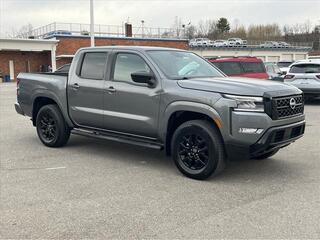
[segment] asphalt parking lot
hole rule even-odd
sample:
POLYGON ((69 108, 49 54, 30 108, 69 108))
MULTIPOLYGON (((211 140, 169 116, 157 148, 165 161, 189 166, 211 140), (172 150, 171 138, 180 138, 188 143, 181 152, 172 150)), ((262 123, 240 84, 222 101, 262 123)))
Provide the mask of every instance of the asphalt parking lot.
POLYGON ((309 103, 306 107, 307 126, 305 136, 270 159, 263 161, 240 160, 229 164, 222 174, 207 181, 197 181, 182 176, 171 161, 163 152, 117 143, 76 136, 71 136, 68 146, 58 149, 50 149, 41 144, 31 123, 27 118, 16 114, 13 105, 15 101, 15 84, 0 84, 0 155, 1 161, 0 180, 0 239, 15 238, 71 238, 75 239, 84 238, 183 238, 201 239, 206 238, 297 238, 320 239, 320 100, 309 103))

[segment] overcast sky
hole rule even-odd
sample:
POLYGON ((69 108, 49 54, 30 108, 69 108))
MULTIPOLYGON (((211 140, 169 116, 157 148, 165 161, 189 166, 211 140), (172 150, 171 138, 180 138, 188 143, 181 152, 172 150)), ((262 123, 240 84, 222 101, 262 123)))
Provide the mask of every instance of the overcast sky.
MULTIPOLYGON (((130 22, 135 26, 141 26, 140 20, 145 20, 145 26, 150 27, 172 27, 176 15, 185 23, 191 22, 196 25, 201 19, 216 19, 220 17, 224 17, 228 18, 231 24, 237 21, 246 26, 259 23, 277 23, 281 25, 287 24, 302 23, 308 20, 314 25, 320 23, 320 0, 227 0, 164 0, 160 1, 152 0, 95 0, 95 24, 120 25, 129 18, 130 22)), ((42 26, 52 22, 66 22, 89 23, 89 0, 0 0, 0 31, 2 36, 14 29, 18 29, 23 25, 30 23, 35 27, 42 26)))

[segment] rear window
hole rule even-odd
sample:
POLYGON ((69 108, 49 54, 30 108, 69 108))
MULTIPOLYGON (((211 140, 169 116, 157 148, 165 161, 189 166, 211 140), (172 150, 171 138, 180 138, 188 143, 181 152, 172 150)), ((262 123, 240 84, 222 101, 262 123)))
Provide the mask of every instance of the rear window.
POLYGON ((221 62, 217 63, 212 63, 217 67, 223 72, 227 75, 231 76, 232 75, 238 75, 243 73, 243 71, 239 63, 237 62, 221 62))
POLYGON ((266 71, 264 66, 263 63, 255 62, 243 62, 241 63, 245 73, 265 73, 266 71))
POLYGON ((277 65, 281 68, 288 67, 293 63, 291 62, 278 62, 277 65))
POLYGON ((292 73, 320 73, 320 65, 318 64, 298 64, 300 65, 295 65, 290 68, 289 72, 292 73))
POLYGON ((83 59, 82 65, 80 73, 80 77, 88 79, 102 80, 104 76, 105 69, 107 57, 107 53, 103 53, 93 52, 91 53, 86 53, 83 59))

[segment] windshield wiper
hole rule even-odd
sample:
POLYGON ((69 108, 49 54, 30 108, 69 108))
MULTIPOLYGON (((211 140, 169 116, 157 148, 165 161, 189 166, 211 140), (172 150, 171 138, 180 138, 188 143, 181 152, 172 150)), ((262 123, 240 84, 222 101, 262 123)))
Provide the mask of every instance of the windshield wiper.
POLYGON ((192 77, 188 77, 185 76, 181 77, 176 77, 172 79, 174 80, 187 80, 191 78, 192 77))

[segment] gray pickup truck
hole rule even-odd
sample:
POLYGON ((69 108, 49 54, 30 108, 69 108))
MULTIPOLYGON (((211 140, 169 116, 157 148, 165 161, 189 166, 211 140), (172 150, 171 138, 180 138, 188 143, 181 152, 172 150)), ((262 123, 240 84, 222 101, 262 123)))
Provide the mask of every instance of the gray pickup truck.
POLYGON ((158 149, 165 149, 167 154, 172 156, 177 167, 186 176, 197 179, 204 179, 221 171, 224 167, 227 159, 238 158, 266 159, 296 140, 304 134, 305 124, 304 105, 302 92, 295 87, 271 81, 226 77, 223 73, 208 62, 194 53, 182 50, 151 47, 113 47, 81 48, 75 55, 68 74, 61 73, 43 74, 20 73, 18 77, 16 112, 30 117, 43 144, 50 147, 60 147, 66 144, 71 133, 86 136, 118 141, 158 149))

